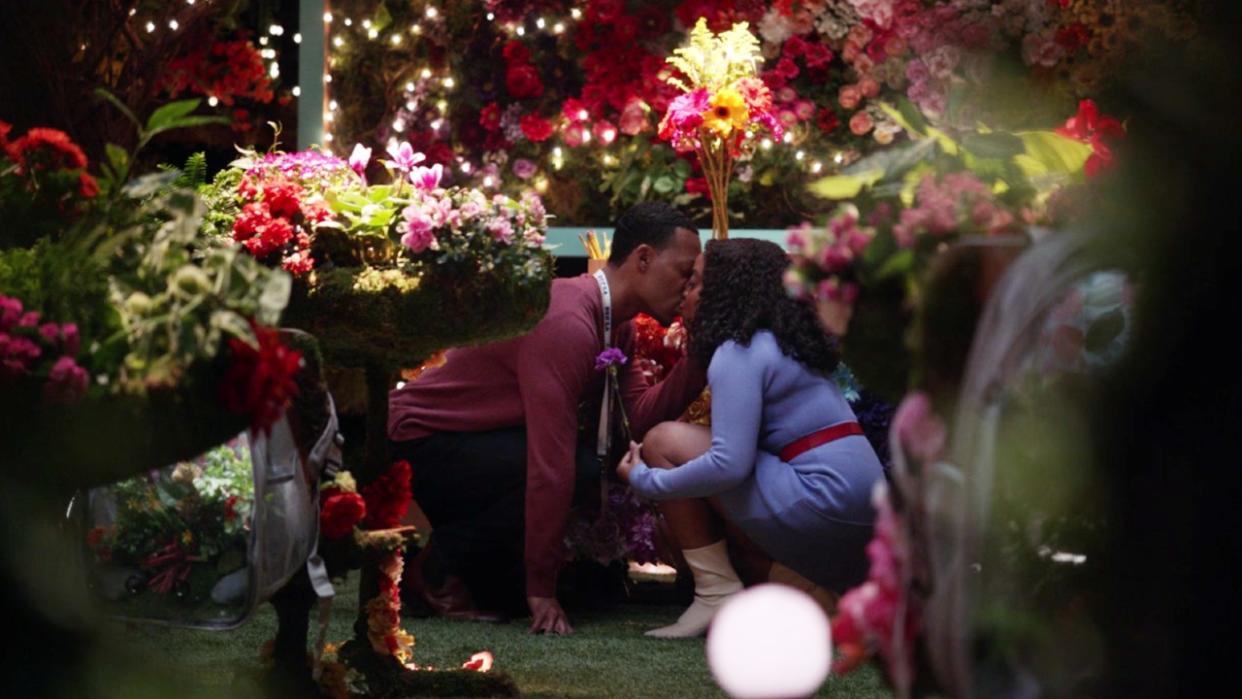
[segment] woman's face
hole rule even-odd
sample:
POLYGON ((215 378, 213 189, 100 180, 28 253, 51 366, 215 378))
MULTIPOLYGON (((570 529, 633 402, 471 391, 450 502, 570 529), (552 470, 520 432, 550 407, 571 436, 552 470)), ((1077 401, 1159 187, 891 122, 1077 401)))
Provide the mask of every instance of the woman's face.
POLYGON ((686 286, 681 308, 681 313, 686 324, 691 323, 695 317, 699 306, 705 260, 705 254, 700 254, 696 259, 691 277, 686 286))

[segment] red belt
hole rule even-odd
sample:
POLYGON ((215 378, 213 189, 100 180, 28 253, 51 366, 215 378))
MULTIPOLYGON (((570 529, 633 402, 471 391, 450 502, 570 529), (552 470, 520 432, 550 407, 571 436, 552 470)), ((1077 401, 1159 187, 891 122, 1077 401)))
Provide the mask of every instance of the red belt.
POLYGON ((865 435, 858 422, 848 422, 821 429, 806 435, 785 446, 779 453, 781 460, 788 463, 801 454, 814 448, 849 436, 865 435))

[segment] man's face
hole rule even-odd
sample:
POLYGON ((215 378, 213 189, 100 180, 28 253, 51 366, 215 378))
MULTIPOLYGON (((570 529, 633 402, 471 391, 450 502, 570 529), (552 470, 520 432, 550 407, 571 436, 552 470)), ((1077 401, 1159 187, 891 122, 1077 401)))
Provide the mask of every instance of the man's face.
POLYGON ((683 302, 681 306, 681 314, 686 324, 690 324, 696 316, 699 305, 705 260, 705 256, 700 254, 696 259, 693 269, 693 273, 687 285, 683 302))
POLYGON ((695 262, 700 253, 701 244, 697 234, 685 228, 677 228, 669 244, 658 250, 650 248, 640 251, 640 271, 642 275, 638 293, 647 307, 646 312, 667 326, 676 317, 694 270, 695 262))

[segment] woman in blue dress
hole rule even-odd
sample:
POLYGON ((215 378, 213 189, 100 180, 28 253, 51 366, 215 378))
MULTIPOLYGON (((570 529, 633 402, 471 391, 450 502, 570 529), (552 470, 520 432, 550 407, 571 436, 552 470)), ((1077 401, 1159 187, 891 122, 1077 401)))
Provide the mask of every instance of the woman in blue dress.
POLYGON ((711 394, 711 429, 684 423, 665 423, 648 432, 644 444, 634 445, 617 470, 639 496, 656 501, 695 578, 695 600, 675 625, 647 632, 664 638, 702 635, 717 609, 743 586, 729 559, 725 538, 726 524, 739 530, 777 568, 787 569, 828 590, 840 592, 864 580, 867 570, 865 547, 871 537, 875 513, 870 499, 874 485, 883 478, 882 466, 831 375, 839 359, 811 304, 787 296, 782 283, 789 259, 777 244, 751 239, 711 241, 698 261, 682 310, 690 330, 689 353, 707 365, 711 394))

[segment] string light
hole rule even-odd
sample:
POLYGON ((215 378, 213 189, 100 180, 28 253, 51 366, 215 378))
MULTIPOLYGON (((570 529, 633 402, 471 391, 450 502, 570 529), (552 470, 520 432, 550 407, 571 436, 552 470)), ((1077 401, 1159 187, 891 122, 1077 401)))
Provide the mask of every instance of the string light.
POLYGON ((186 0, 187 4, 192 6, 193 5, 195 4, 196 0, 186 0))
POLYGON ((516 29, 516 34, 519 36, 524 36, 526 32, 525 31, 525 27, 523 26, 518 26, 516 29))
POLYGON ((414 111, 417 107, 417 103, 413 100, 409 100, 406 104, 406 109, 410 111, 414 111))
POLYGON ((581 19, 582 15, 580 9, 575 7, 571 9, 571 15, 573 19, 577 20, 581 19))
POLYGON ((494 21, 495 19, 495 14, 491 12, 489 12, 488 14, 487 12, 487 17, 488 21, 494 21))
POLYGON ((345 43, 342 37, 338 36, 333 38, 333 45, 338 48, 342 48, 345 43))
POLYGON ((591 132, 583 128, 581 138, 583 144, 589 144, 591 140, 591 132))
POLYGON ((407 92, 412 92, 414 91, 416 86, 415 85, 412 81, 408 82, 407 81, 405 88, 407 92))
POLYGON ((292 93, 294 97, 299 97, 301 94, 300 86, 294 86, 292 89, 292 93))
POLYGON ((818 174, 822 169, 822 163, 818 161, 813 161, 811 168, 812 173, 818 174))
POLYGON ((553 30, 555 34, 562 34, 565 30, 565 26, 563 22, 558 22, 554 25, 553 30))
POLYGON ((267 46, 269 42, 269 40, 267 36, 266 36, 259 38, 259 42, 261 46, 267 46))
POLYGON ((331 100, 329 104, 329 109, 333 111, 337 110, 339 106, 337 101, 335 100, 331 100))
POLYGON ((430 126, 433 131, 439 131, 443 124, 443 120, 437 119, 430 123, 430 126))
POLYGON ((395 46, 400 45, 402 38, 401 34, 395 33, 391 35, 391 43, 395 46))
POLYGON ((276 36, 282 36, 284 33, 284 28, 279 25, 274 24, 268 27, 269 34, 276 36))
POLYGON ((278 78, 280 73, 279 68, 279 63, 275 62, 270 63, 269 76, 274 79, 278 78))
POLYGON ((429 79, 432 77, 432 73, 429 68, 424 68, 420 74, 423 79, 429 79))
POLYGON ((761 142, 761 147, 765 150, 770 150, 773 145, 773 141, 768 138, 764 138, 761 142))
POLYGON ((587 110, 583 109, 578 112, 578 118, 581 120, 585 120, 589 118, 589 114, 587 110))
POLYGON ((137 10, 135 9, 130 9, 129 13, 128 13, 130 17, 134 16, 135 15, 137 10))
POLYGON ((427 6, 425 13, 427 18, 432 19, 436 18, 438 15, 437 9, 433 6, 427 6))
POLYGON ((793 138, 793 134, 787 131, 784 135, 782 139, 784 143, 788 144, 792 142, 793 138))
POLYGON ((833 156, 834 162, 839 165, 844 161, 844 155, 839 152, 833 156))
POLYGON ((803 160, 806 154, 802 151, 800 150, 795 153, 795 159, 799 161, 803 160))
POLYGON ((546 26, 546 22, 544 18, 541 17, 536 20, 536 26, 540 29, 544 29, 546 26))
POLYGON ((333 20, 333 15, 329 12, 325 12, 323 16, 324 23, 331 23, 333 20))
POLYGON ((378 37, 378 30, 372 27, 368 32, 368 38, 373 40, 378 37))
POLYGON ((399 132, 403 132, 406 127, 406 122, 402 119, 398 118, 392 123, 392 127, 395 131, 399 132))
POLYGON ((331 83, 332 81, 332 76, 329 74, 325 74, 323 77, 325 83, 331 83))
POLYGON ((417 35, 421 34, 422 30, 421 25, 416 23, 412 25, 410 30, 413 34, 417 35))
POLYGON ((295 33, 293 36, 293 40, 295 44, 300 44, 302 41, 302 35, 299 33, 295 33))
POLYGON ((345 24, 347 27, 352 26, 353 23, 351 18, 346 18, 345 20, 345 24))
POLYGON ((469 161, 461 163, 460 168, 463 174, 470 174, 472 167, 469 161))
POLYGON ((368 19, 364 19, 363 23, 362 24, 363 28, 368 29, 372 28, 372 22, 368 19))
POLYGON ((447 77, 443 80, 443 84, 446 89, 452 89, 455 85, 455 80, 451 77, 447 77))
POLYGON ((334 114, 331 112, 327 112, 323 114, 323 120, 326 122, 330 122, 334 120, 334 114))
POLYGON ((324 136, 325 142, 329 142, 329 143, 333 141, 333 135, 330 133, 325 133, 324 136))
POLYGON ((154 23, 149 21, 146 25, 146 29, 147 33, 153 33, 155 29, 155 25, 154 23))
POLYGON ((494 181, 491 175, 486 175, 483 180, 483 187, 489 187, 493 186, 494 181))
POLYGON ((175 18, 169 21, 168 25, 171 30, 176 31, 179 27, 179 23, 175 18))
POLYGON ((437 108, 441 113, 445 113, 447 110, 448 104, 446 100, 442 99, 437 102, 437 108))
POLYGON ((218 106, 219 102, 218 98, 214 96, 209 96, 208 101, 209 106, 214 107, 218 106))

